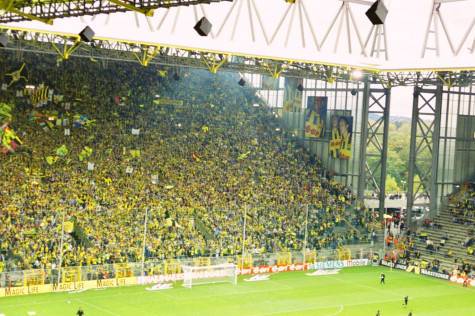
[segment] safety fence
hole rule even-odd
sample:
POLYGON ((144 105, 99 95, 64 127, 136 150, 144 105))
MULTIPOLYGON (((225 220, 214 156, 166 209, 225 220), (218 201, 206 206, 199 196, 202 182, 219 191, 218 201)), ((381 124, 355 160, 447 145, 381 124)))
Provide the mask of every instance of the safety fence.
POLYGON ((365 244, 336 249, 310 250, 304 252, 250 253, 244 255, 221 257, 202 257, 175 259, 166 259, 162 260, 156 259, 144 262, 136 262, 83 266, 64 267, 60 269, 41 269, 5 272, 0 274, 0 296, 11 295, 17 291, 16 295, 43 292, 34 290, 49 285, 50 291, 56 291, 77 289, 79 283, 92 281, 96 287, 141 284, 139 278, 150 277, 160 277, 167 280, 179 280, 183 265, 204 266, 210 266, 224 262, 236 264, 240 274, 250 274, 254 271, 288 271, 308 269, 318 263, 365 259, 371 260, 374 254, 381 254, 382 247, 365 244))

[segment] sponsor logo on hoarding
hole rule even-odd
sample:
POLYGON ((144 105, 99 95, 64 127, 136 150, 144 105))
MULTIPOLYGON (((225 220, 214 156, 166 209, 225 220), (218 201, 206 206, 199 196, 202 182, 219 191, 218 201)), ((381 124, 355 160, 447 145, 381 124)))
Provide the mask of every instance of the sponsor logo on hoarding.
POLYGON ((450 279, 450 275, 438 272, 436 272, 424 269, 421 269, 420 272, 422 275, 426 275, 441 279, 448 280, 450 279))
POLYGON ((68 282, 66 283, 56 283, 52 285, 52 290, 53 292, 60 291, 67 291, 84 289, 86 287, 85 286, 84 282, 68 282))
POLYGON ((384 260, 381 260, 381 265, 398 269, 403 270, 407 270, 408 266, 407 265, 396 263, 395 265, 393 262, 384 260))
POLYGON ((464 282, 467 282, 467 285, 472 285, 470 286, 475 287, 475 279, 459 277, 454 275, 452 275, 449 280, 452 282, 458 283, 460 284, 464 284, 464 282))
MULTIPOLYGON (((142 285, 156 283, 162 283, 180 281, 184 280, 184 276, 183 272, 178 274, 157 275, 147 276, 143 276, 137 277, 137 282, 142 285)), ((229 276, 229 273, 223 270, 219 271, 206 271, 194 272, 192 278, 195 279, 200 279, 215 278, 229 276)))
POLYGON ((131 285, 137 285, 137 277, 129 277, 127 278, 108 279, 102 280, 96 280, 77 282, 68 282, 56 284, 49 284, 30 286, 18 287, 14 287, 0 288, 0 297, 7 296, 16 296, 32 294, 47 293, 55 292, 74 291, 110 287, 115 287, 131 285))
POLYGON ((184 279, 184 275, 182 273, 178 274, 175 274, 159 275, 143 276, 137 277, 137 283, 141 285, 156 283, 162 283, 180 281, 184 279))
POLYGON ((310 265, 306 264, 294 264, 290 265, 281 265, 265 266, 261 266, 250 268, 239 269, 238 274, 244 275, 255 274, 274 273, 283 272, 300 271, 304 271, 308 269, 310 265))
POLYGON ((350 267, 366 266, 370 264, 370 261, 367 259, 354 259, 350 260, 338 260, 332 261, 318 262, 310 265, 309 268, 311 270, 338 269, 350 267))
POLYGON ((31 294, 36 294, 40 292, 38 286, 30 286, 26 287, 10 288, 5 288, 5 295, 3 296, 15 296, 31 294))
POLYGON ((445 280, 449 280, 453 282, 463 283, 464 279, 451 276, 448 274, 432 271, 425 269, 420 269, 414 266, 409 266, 405 265, 391 262, 392 261, 381 260, 381 264, 382 266, 391 267, 398 269, 405 270, 410 273, 413 272, 415 273, 445 280))

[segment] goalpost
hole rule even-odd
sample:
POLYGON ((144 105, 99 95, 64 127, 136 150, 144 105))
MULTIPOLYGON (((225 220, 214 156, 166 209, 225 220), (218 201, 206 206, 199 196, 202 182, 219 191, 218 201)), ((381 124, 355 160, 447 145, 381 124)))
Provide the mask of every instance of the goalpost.
POLYGON ((184 275, 183 284, 184 287, 191 288, 195 285, 215 283, 224 283, 229 282, 235 285, 237 284, 237 268, 235 264, 229 263, 222 264, 203 266, 182 265, 184 275))

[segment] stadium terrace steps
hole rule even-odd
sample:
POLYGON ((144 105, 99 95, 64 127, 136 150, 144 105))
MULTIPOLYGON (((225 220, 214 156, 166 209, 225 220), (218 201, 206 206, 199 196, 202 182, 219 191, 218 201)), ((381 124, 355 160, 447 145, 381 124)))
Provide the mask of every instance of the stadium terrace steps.
MULTIPOLYGON (((435 259, 439 260, 440 264, 440 270, 445 269, 451 271, 460 264, 460 260, 455 264, 455 259, 468 260, 475 264, 475 256, 467 255, 466 248, 462 246, 469 230, 474 226, 454 223, 448 209, 444 209, 434 220, 434 224, 442 226, 442 229, 432 228, 423 228, 422 231, 428 232, 428 239, 433 240, 435 248, 440 247, 440 251, 429 251, 426 247, 426 243, 418 237, 416 239, 415 245, 420 254, 420 259, 423 259, 431 263, 435 259), (446 232, 449 238, 446 242, 444 246, 440 246, 440 242, 445 235, 446 232), (447 257, 447 250, 451 250, 453 253, 452 257, 447 257)), ((415 251, 412 251, 412 256, 414 256, 415 251)))

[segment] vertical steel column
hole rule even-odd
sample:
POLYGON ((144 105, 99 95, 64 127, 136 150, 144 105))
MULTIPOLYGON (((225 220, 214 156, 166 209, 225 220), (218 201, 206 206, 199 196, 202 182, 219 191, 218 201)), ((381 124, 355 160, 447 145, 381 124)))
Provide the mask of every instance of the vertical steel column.
POLYGON ((390 100, 390 88, 379 88, 377 89, 370 89, 369 99, 368 118, 372 116, 372 120, 368 120, 367 127, 368 133, 367 142, 363 145, 366 149, 366 189, 377 193, 378 199, 378 208, 382 216, 384 212, 386 189, 385 190, 388 143, 390 100))
POLYGON ((368 128, 367 130, 368 122, 369 101, 370 97, 370 85, 368 76, 365 76, 364 83, 363 99, 362 103, 361 122, 361 136, 359 152, 360 152, 359 158, 360 160, 358 186, 357 194, 358 200, 364 200, 364 196, 366 185, 366 147, 368 136, 368 128))
POLYGON ((430 217, 432 218, 438 214, 438 210, 439 202, 440 198, 438 194, 438 186, 437 182, 438 176, 439 164, 438 166, 439 158, 440 132, 441 128, 441 116, 443 97, 443 86, 442 81, 438 80, 436 92, 436 99, 434 113, 434 129, 432 135, 432 166, 430 188, 430 217))
POLYGON ((419 107, 418 105, 420 89, 417 85, 416 87, 415 85, 413 95, 413 105, 412 118, 411 129, 410 148, 408 170, 407 193, 406 192, 407 204, 406 214, 407 214, 406 222, 410 227, 412 223, 412 211, 414 204, 414 184, 416 156, 416 146, 417 126, 417 122, 419 114, 419 107))
POLYGON ((408 223, 411 224, 413 213, 413 209, 415 205, 429 207, 429 216, 432 217, 437 214, 439 203, 438 186, 437 188, 440 137, 443 84, 441 80, 437 80, 435 89, 426 89, 416 86, 414 91, 412 124, 411 129, 411 138, 409 164, 409 171, 407 201, 407 207, 408 223), (417 175, 420 182, 415 185, 414 180, 417 175), (429 203, 424 201, 427 196, 429 199, 429 203), (423 162, 431 162, 429 166, 423 162), (423 200, 417 203, 418 198, 423 200))
POLYGON ((385 88, 385 104, 384 111, 383 142, 383 146, 381 154, 381 165, 380 186, 379 205, 380 215, 384 214, 385 202, 386 185, 387 167, 388 145, 388 139, 390 119, 391 88, 385 88))

